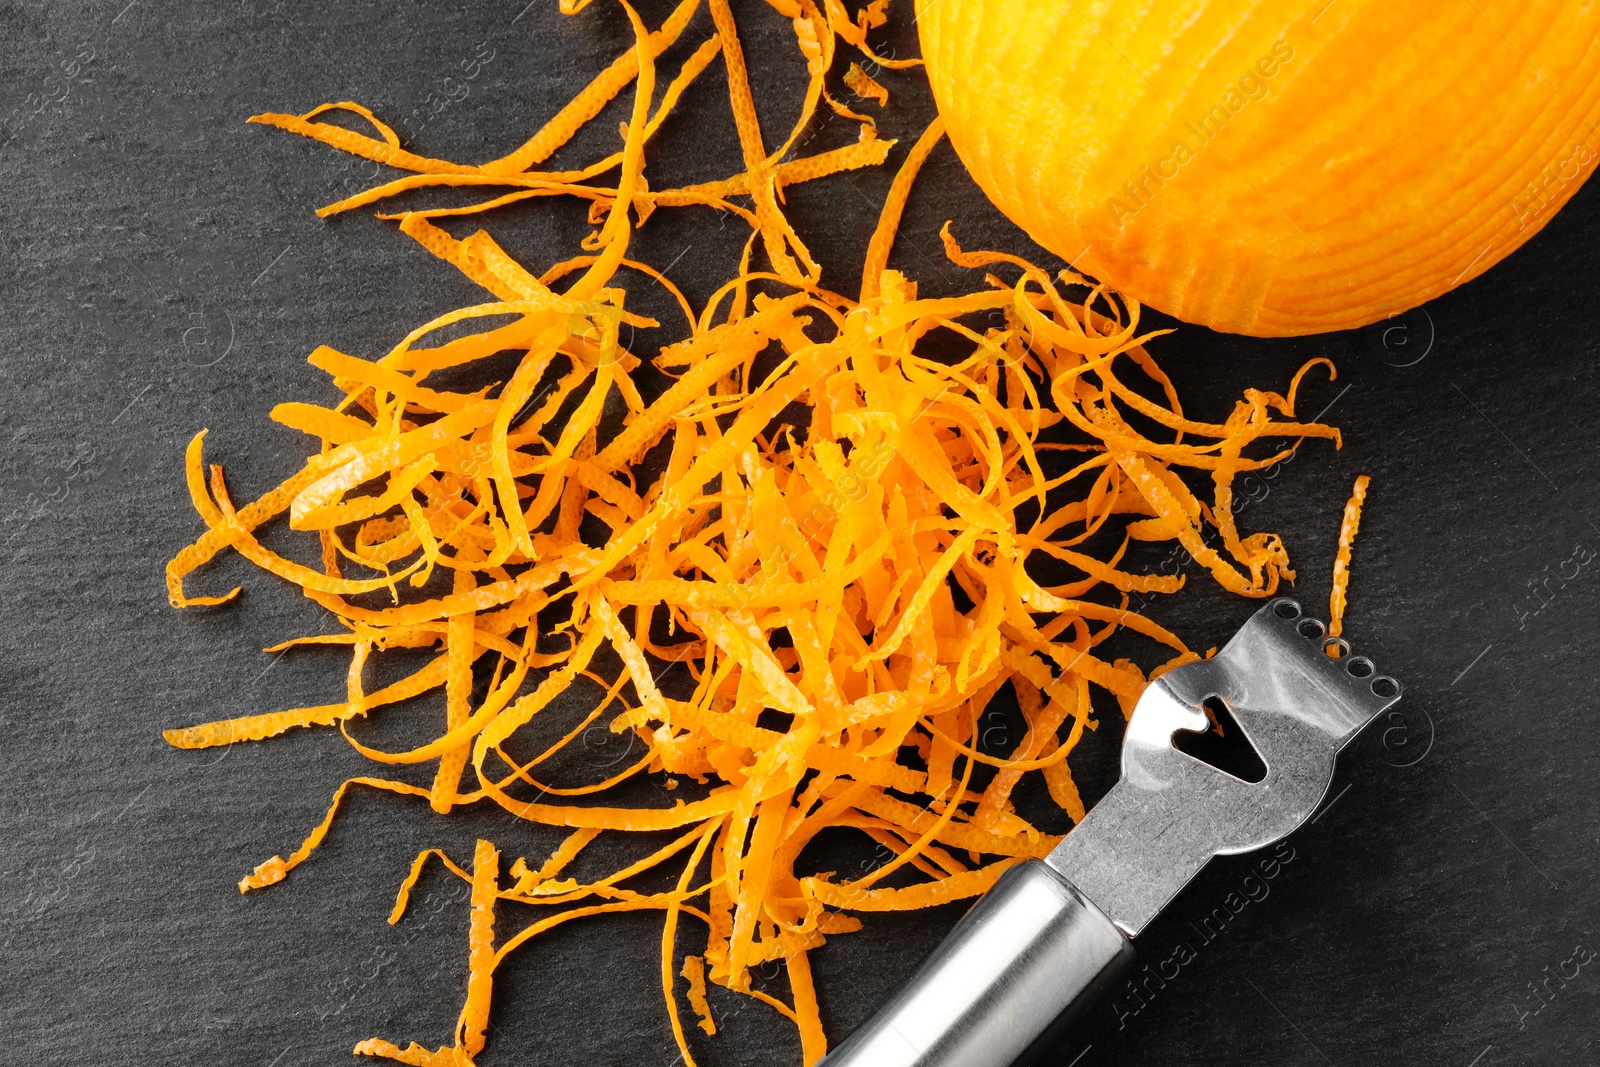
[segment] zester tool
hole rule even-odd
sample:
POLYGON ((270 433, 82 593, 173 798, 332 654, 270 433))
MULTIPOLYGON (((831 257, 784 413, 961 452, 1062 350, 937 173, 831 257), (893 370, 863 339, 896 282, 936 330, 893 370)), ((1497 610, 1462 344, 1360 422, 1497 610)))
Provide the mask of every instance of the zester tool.
POLYGON ((1120 780, 1044 860, 1026 860, 1008 870, 899 989, 863 1025, 821 1061, 820 1067, 1009 1067, 1048 1050, 1133 968, 1133 940, 1213 856, 1250 852, 1287 836, 1315 812, 1331 784, 1336 755, 1361 729, 1400 698, 1400 686, 1290 599, 1280 597, 1256 612, 1217 655, 1169 671, 1146 688, 1129 721, 1122 750, 1120 780), (1212 730, 1221 712, 1236 723, 1266 766, 1258 781, 1247 781, 1175 748, 1175 734, 1212 730))

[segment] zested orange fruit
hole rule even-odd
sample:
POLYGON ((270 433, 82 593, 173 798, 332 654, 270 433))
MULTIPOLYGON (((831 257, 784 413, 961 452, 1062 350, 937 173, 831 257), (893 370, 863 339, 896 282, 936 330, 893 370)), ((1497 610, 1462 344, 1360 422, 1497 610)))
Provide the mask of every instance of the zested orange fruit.
POLYGON ((1556 0, 918 0, 919 30, 932 86, 952 143, 974 178, 996 205, 1043 246, 1131 296, 1189 322, 1250 335, 1294 335, 1357 327, 1414 307, 1482 273, 1532 237, 1576 191, 1600 159, 1600 3, 1556 0))

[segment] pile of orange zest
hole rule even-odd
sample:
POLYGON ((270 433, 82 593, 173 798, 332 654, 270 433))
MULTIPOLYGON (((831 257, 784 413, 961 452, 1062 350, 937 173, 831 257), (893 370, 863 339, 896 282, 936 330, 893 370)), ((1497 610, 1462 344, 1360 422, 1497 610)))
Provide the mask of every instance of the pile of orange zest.
POLYGON ((569 833, 544 859, 515 858, 504 879, 495 846, 481 841, 469 869, 424 849, 398 893, 395 923, 430 855, 472 887, 468 991, 453 1043, 437 1050, 371 1038, 355 1051, 412 1064, 470 1064, 483 1048, 494 971, 512 951, 563 922, 641 909, 664 913, 660 978, 673 1036, 690 1065, 679 997, 715 1032, 706 982, 756 998, 796 1024, 804 1062, 816 1063, 828 1046, 806 953, 861 924, 853 913, 921 908, 980 895, 1019 859, 1042 856, 1059 840, 1018 813, 1012 796, 1031 773, 1072 821, 1085 813, 1067 758, 1096 721, 1091 689, 1105 689, 1128 715, 1151 676, 1198 657, 1175 635, 1131 607, 1132 597, 1176 593, 1184 579, 1123 566, 1132 542, 1176 542, 1231 591, 1264 598, 1294 574, 1280 538, 1236 528, 1232 481, 1337 430, 1293 417, 1307 363, 1281 393, 1248 389, 1224 422, 1193 420, 1144 346, 1139 306, 1067 270, 1053 275, 1014 255, 961 250, 947 226, 942 238, 953 263, 997 270, 963 296, 926 298, 887 262, 913 179, 943 134, 936 121, 905 157, 871 238, 857 300, 832 292, 781 210, 781 186, 883 159, 880 148, 783 161, 825 93, 836 37, 861 48, 884 0, 851 22, 837 0, 776 0, 809 63, 801 119, 776 151, 759 129, 727 0, 708 0, 716 47, 696 50, 658 103, 656 66, 698 5, 688 0, 653 32, 623 3, 636 44, 518 151, 474 168, 409 153, 370 111, 347 103, 382 139, 304 118, 260 118, 434 181, 528 186, 522 192, 587 197, 601 208, 584 253, 536 274, 482 231, 458 239, 419 211, 400 214, 400 230, 486 290, 487 300, 420 325, 375 359, 319 347, 310 357, 339 393, 334 404, 282 403, 271 417, 318 442, 305 466, 255 502, 235 508, 220 467, 206 468, 199 433, 186 454, 189 493, 206 530, 167 566, 173 606, 216 604, 238 594, 191 596, 185 579, 226 548, 298 587, 343 629, 279 644, 349 647, 343 699, 168 730, 172 745, 197 749, 332 724, 367 758, 389 766, 432 765, 422 782, 359 776, 338 787, 324 820, 289 858, 272 857, 239 884, 247 892, 278 881, 314 852, 352 784, 424 799, 435 813, 481 804, 569 833), (668 198, 645 181, 648 142, 677 95, 717 56, 725 61, 746 173, 691 198, 736 211, 754 226, 740 271, 697 311, 662 273, 627 257, 633 225, 668 198), (669 289, 688 326, 653 359, 675 381, 649 397, 621 331, 657 325, 626 307, 626 270, 669 289), (630 83, 636 88, 621 150, 580 172, 531 173, 630 83), (403 752, 377 748, 352 732, 364 717, 439 691, 438 735, 403 752), (893 858, 855 878, 814 870, 800 855, 824 831, 857 832, 893 858), (673 840, 621 869, 577 875, 594 840, 667 830, 673 840), (639 755, 586 780, 561 762, 599 729, 628 737, 639 755), (446 373, 512 352, 516 369, 484 390, 453 391, 446 373), (979 725, 999 692, 1009 687, 1026 729, 999 741, 979 725), (380 657, 432 649, 432 660, 373 692, 365 678, 380 657), (255 536, 271 522, 314 540, 315 567, 284 556, 255 536), (1101 647, 1122 628, 1164 648, 1149 672, 1101 647), (612 799, 644 779, 664 787, 660 805, 612 799), (496 941, 496 907, 537 913, 496 941), (626 883, 667 871, 674 889, 647 893, 626 883), (958 358, 931 355, 932 334, 963 348, 958 358), (700 948, 683 954, 679 928, 691 920, 700 948), (581 185, 601 169, 618 172, 614 188, 581 185), (1204 502, 1182 475, 1212 484, 1204 502), (758 242, 772 270, 750 267, 758 242))
POLYGON ((1342 621, 1347 605, 1347 591, 1353 542, 1359 530, 1361 514, 1370 480, 1368 475, 1360 475, 1355 480, 1352 493, 1343 512, 1333 573, 1330 597, 1328 635, 1335 637, 1342 635, 1342 621))

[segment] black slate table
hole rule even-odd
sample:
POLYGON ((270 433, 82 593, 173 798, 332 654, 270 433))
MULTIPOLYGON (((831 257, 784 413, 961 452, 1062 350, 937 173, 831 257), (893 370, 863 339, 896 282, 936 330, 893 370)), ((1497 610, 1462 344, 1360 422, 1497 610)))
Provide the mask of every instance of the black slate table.
MULTIPOLYGON (((199 527, 181 488, 182 445, 201 426, 241 498, 268 488, 303 459, 304 441, 265 418, 276 401, 327 397, 326 377, 303 361, 319 342, 371 356, 432 315, 480 299, 469 283, 365 211, 325 224, 311 210, 371 181, 373 170, 311 142, 242 122, 249 114, 352 98, 380 108, 426 153, 475 161, 508 151, 628 43, 621 11, 602 4, 566 19, 546 0, 466 3, 0 2, 0 360, 5 448, 0 454, 4 609, 0 614, 0 1062, 342 1065, 362 1037, 446 1042, 464 985, 465 904, 446 878, 424 878, 419 910, 397 928, 382 921, 414 850, 437 844, 464 858, 481 830, 512 851, 548 849, 552 834, 469 815, 439 821, 422 807, 357 796, 317 857, 273 890, 241 898, 233 883, 263 858, 294 846, 360 758, 322 731, 194 754, 165 746, 163 727, 331 699, 344 668, 322 655, 262 656, 261 646, 322 625, 298 593, 229 559, 205 574, 208 586, 248 585, 234 607, 177 614, 166 606, 160 567, 199 527)), ((1280 388, 1307 357, 1334 357, 1341 375, 1304 395, 1346 432, 1343 451, 1312 441, 1243 513, 1250 528, 1281 531, 1303 572, 1296 593, 1321 614, 1342 501, 1356 472, 1374 477, 1352 583, 1349 634, 1407 686, 1402 705, 1351 746, 1322 815, 1276 851, 1216 862, 1144 936, 1140 998, 1124 997, 1054 1058, 1063 1067, 1230 1064, 1480 1066, 1600 1063, 1600 944, 1600 763, 1596 655, 1600 642, 1600 254, 1600 189, 1591 182, 1541 234, 1485 277, 1380 328, 1299 340, 1249 340, 1187 327, 1154 347, 1194 411, 1219 417, 1246 385, 1280 388)), ((501 972, 485 1063, 671 1065, 677 1058, 659 999, 656 916, 628 916, 557 931, 501 972)), ((845 1033, 959 915, 951 908, 871 920, 814 955, 820 998, 834 1035, 845 1033)), ((964 245, 1030 251, 940 146, 917 188, 893 262, 935 293, 974 283, 942 258, 936 230, 952 215, 964 245)), ((837 289, 850 292, 891 168, 789 190, 790 212, 837 289)), ((661 212, 637 235, 635 254, 672 271, 698 303, 731 271, 744 232, 704 211, 661 212)), ((735 173, 738 152, 717 67, 670 129, 656 165, 685 182, 735 173)), ((798 1063, 793 1029, 767 1010, 713 988, 722 1035, 694 1042, 704 1064, 798 1063)), ((572 254, 587 225, 571 205, 499 212, 489 224, 509 249, 538 266, 572 254)), ((1150 609, 1200 649, 1221 642, 1256 605, 1219 593, 1191 565, 1189 590, 1150 609)), ((801 77, 787 26, 750 0, 746 46, 763 100, 801 77)), ((917 73, 887 73, 883 134, 901 137, 891 169, 931 115, 917 73)), ((1103 729, 1072 759, 1090 802, 1115 776, 1116 729, 1103 729)), ((574 157, 610 149, 619 115, 610 111, 571 149, 574 157)), ((883 47, 916 54, 905 0, 883 47)), ((820 124, 812 148, 854 138, 838 120, 820 124)))

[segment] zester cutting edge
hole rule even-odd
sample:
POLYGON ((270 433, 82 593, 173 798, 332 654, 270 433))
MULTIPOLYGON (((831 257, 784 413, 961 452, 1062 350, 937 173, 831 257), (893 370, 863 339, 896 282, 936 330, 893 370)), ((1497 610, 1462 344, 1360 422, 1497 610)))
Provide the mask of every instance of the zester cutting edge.
POLYGON ((1282 597, 1259 609, 1215 657, 1186 664, 1152 682, 1139 700, 1125 732, 1119 781, 1044 860, 1026 860, 1008 870, 907 980, 865 1023, 823 1059, 818 1067, 1005 1067, 1048 1050, 1133 968, 1133 940, 1213 856, 1249 852, 1284 838, 1313 814, 1329 789, 1337 754, 1361 729, 1400 698, 1400 686, 1290 600, 1282 597), (1214 726, 1204 708, 1218 699, 1266 764, 1264 778, 1249 783, 1173 747, 1177 731, 1204 731, 1214 726))

